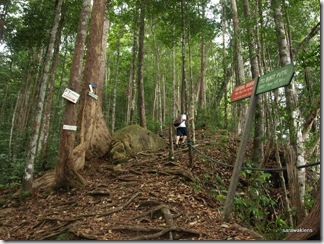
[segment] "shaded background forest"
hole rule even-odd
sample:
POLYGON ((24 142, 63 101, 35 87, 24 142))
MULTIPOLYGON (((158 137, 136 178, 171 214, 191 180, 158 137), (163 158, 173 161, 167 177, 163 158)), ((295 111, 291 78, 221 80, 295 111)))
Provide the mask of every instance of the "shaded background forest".
MULTIPOLYGON (((250 165, 262 165, 277 146, 284 151, 290 144, 296 151, 296 157, 302 155, 304 164, 320 161, 320 31, 320 5, 318 1, 221 1, 198 0, 192 1, 108 1, 105 20, 106 56, 105 75, 102 93, 102 112, 110 134, 130 124, 139 124, 160 135, 181 111, 196 116, 191 129, 207 126, 209 131, 224 130, 241 136, 250 98, 233 103, 229 100, 234 87, 256 78, 256 74, 261 75, 289 63, 294 63, 295 73, 291 86, 260 95, 256 109, 256 117, 251 134, 254 139, 254 152, 250 165), (137 78, 142 74, 143 94, 138 91, 137 78), (280 42, 280 34, 288 45, 285 50, 280 42), (144 100, 145 108, 144 113, 138 108, 144 100), (145 10, 144 23, 139 20, 145 10), (142 64, 138 55, 143 50, 142 64), (285 54, 291 62, 284 60, 285 54), (141 29, 144 38, 141 43, 141 29)), ((44 102, 39 134, 36 147, 35 173, 55 167, 66 100, 61 97, 68 84, 82 4, 81 0, 63 1, 55 42, 51 43, 51 31, 55 22, 55 10, 59 1, 32 0, 28 1, 0 0, 1 21, 0 26, 1 51, 0 68, 1 81, 0 86, 1 107, 0 112, 0 157, 1 161, 0 184, 6 186, 20 183, 25 171, 27 154, 31 151, 30 144, 36 126, 34 119, 39 108, 40 87, 45 84, 47 89, 44 102), (46 60, 48 50, 53 53, 51 60, 46 60)), ((306 195, 316 186, 306 186, 306 195)), ((314 173, 319 175, 319 167, 314 167, 314 173)))

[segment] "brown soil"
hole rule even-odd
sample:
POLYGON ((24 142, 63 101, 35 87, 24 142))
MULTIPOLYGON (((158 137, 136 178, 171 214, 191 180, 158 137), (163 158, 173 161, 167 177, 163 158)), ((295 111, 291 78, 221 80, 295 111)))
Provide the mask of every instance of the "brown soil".
MULTIPOLYGON (((215 179, 203 180, 207 172, 217 174, 222 177, 223 184, 228 185, 231 174, 231 170, 209 162, 201 157, 197 152, 193 151, 193 168, 189 167, 187 146, 175 150, 175 160, 170 162, 168 150, 143 152, 137 154, 120 167, 111 165, 108 161, 103 159, 87 162, 85 167, 80 172, 89 184, 82 189, 57 192, 48 192, 43 190, 35 191, 32 196, 24 200, 20 196, 12 197, 13 189, 2 189, 0 193, 1 200, 0 221, 0 239, 5 240, 250 240, 261 239, 257 234, 243 227, 239 220, 232 216, 230 223, 223 222, 222 217, 223 202, 218 201, 210 195, 210 191, 217 183, 215 179)), ((197 148, 216 160, 233 165, 239 141, 228 136, 212 135, 207 136, 201 131, 197 140, 197 148), (227 140, 223 147, 218 144, 222 139, 227 140)))

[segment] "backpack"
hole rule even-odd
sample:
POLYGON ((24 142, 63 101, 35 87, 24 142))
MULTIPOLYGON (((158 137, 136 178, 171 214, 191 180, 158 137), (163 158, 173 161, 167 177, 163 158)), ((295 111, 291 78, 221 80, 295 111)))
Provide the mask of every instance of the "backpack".
POLYGON ((180 125, 182 122, 182 116, 181 114, 178 118, 173 121, 173 125, 176 127, 180 125))

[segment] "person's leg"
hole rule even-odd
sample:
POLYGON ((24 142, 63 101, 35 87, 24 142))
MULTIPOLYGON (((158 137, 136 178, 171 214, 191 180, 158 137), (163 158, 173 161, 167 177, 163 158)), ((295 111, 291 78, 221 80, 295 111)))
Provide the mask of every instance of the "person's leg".
POLYGON ((176 147, 177 145, 178 147, 180 138, 182 135, 182 133, 180 128, 177 128, 176 142, 175 140, 176 147))
POLYGON ((183 144, 185 144, 187 139, 187 136, 183 136, 182 143, 183 144))
POLYGON ((187 139, 187 129, 185 126, 182 130, 183 137, 182 142, 182 144, 185 144, 187 139))
POLYGON ((177 135, 176 137, 175 144, 178 145, 179 143, 180 136, 177 135))

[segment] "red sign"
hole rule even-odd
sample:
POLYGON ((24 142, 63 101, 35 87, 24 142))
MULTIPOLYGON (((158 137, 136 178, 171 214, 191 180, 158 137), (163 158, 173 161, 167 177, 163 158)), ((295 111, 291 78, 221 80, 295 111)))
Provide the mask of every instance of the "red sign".
POLYGON ((244 98, 251 96, 254 84, 254 80, 252 80, 248 82, 238 86, 234 88, 234 89, 231 96, 231 102, 232 102, 243 99, 244 98))

